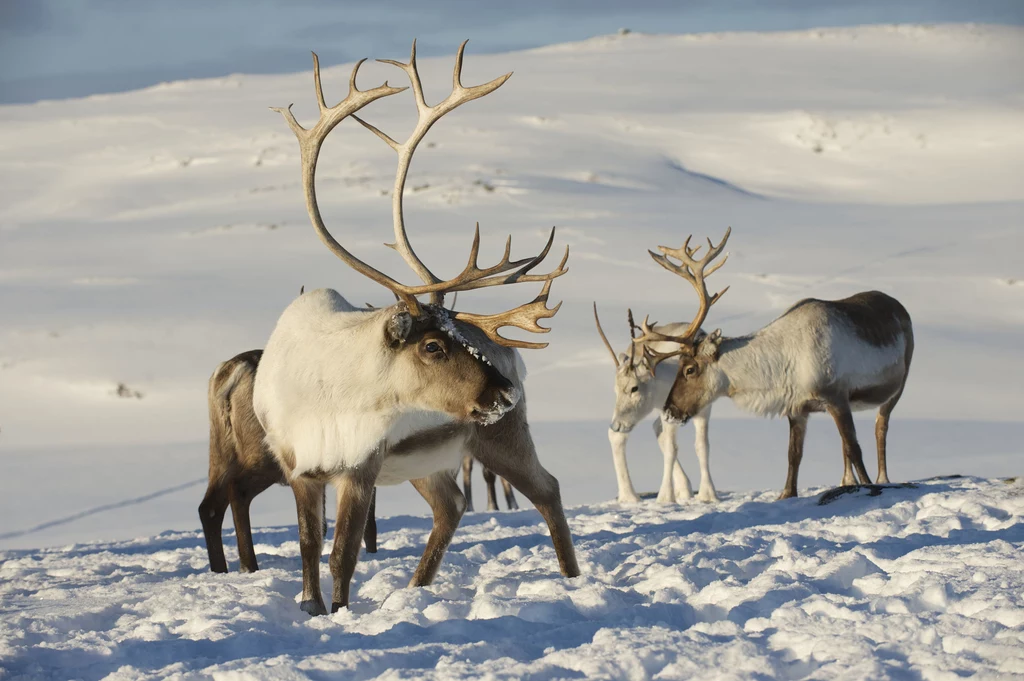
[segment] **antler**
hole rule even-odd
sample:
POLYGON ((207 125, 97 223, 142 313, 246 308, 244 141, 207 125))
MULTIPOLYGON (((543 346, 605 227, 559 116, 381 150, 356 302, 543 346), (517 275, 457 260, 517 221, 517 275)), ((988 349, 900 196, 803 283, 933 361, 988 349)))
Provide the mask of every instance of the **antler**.
POLYGON ((604 332, 599 319, 596 305, 596 301, 594 301, 593 306, 595 321, 600 336, 611 355, 617 369, 619 366, 619 360, 615 352, 607 338, 604 332))
POLYGON ((537 323, 540 319, 553 317, 562 305, 561 301, 552 308, 546 306, 553 279, 566 271, 565 266, 569 254, 568 247, 556 271, 560 273, 547 279, 539 295, 528 303, 502 313, 491 315, 479 315, 463 312, 455 313, 455 319, 475 325, 483 331, 495 342, 507 347, 530 349, 542 349, 549 344, 514 340, 502 337, 496 331, 502 327, 511 326, 535 333, 549 333, 551 328, 542 327, 537 323))
POLYGON ((404 300, 414 315, 420 310, 415 295, 430 294, 431 303, 441 305, 446 293, 517 283, 545 282, 542 293, 532 302, 499 315, 475 315, 460 313, 455 317, 473 323, 482 329, 494 341, 510 347, 535 348, 547 345, 505 339, 497 334, 497 329, 503 326, 514 326, 535 332, 546 332, 550 330, 536 325, 539 319, 553 316, 558 307, 550 311, 545 305, 552 280, 564 274, 569 251, 568 245, 560 265, 547 274, 528 274, 543 261, 550 250, 555 234, 554 227, 545 246, 537 256, 510 261, 511 235, 507 239, 503 255, 497 264, 482 268, 478 264, 480 237, 477 223, 467 263, 461 272, 452 279, 442 281, 419 259, 409 241, 404 221, 404 189, 411 161, 417 147, 435 122, 458 106, 493 92, 510 77, 511 72, 482 85, 466 87, 460 83, 466 40, 458 48, 453 74, 453 88, 448 97, 431 107, 425 100, 416 62, 416 42, 413 41, 409 62, 403 63, 393 60, 378 60, 402 69, 410 79, 418 114, 417 124, 405 142, 399 143, 381 130, 357 116, 352 117, 376 135, 399 155, 392 200, 395 242, 387 245, 397 251, 425 284, 418 286, 385 284, 404 300))
MULTIPOLYGON (((633 338, 633 350, 638 344, 642 347, 645 358, 647 359, 652 371, 663 361, 681 354, 684 339, 665 335, 653 330, 658 322, 650 323, 648 314, 639 328, 641 336, 633 338), (655 351, 650 345, 654 342, 670 342, 680 344, 680 348, 674 351, 666 352, 655 351)), ((633 321, 632 315, 630 310, 628 318, 631 328, 631 335, 633 335, 633 329, 637 328, 633 321)))
POLYGON ((693 258, 702 246, 688 247, 692 236, 688 236, 682 247, 676 250, 665 246, 659 246, 662 256, 649 251, 650 255, 659 265, 689 281, 696 291, 699 299, 699 308, 696 316, 682 336, 672 337, 658 334, 648 327, 644 329, 645 335, 652 334, 657 336, 656 340, 666 340, 679 343, 691 342, 705 320, 710 309, 730 287, 728 287, 710 297, 704 280, 727 262, 728 255, 705 272, 707 265, 720 255, 731 233, 731 227, 729 227, 720 243, 716 247, 708 237, 708 253, 698 261, 693 258), (670 261, 669 256, 678 260, 683 264, 677 265, 670 261))
POLYGON ((336 255, 360 273, 390 288, 401 285, 385 274, 357 258, 338 243, 326 228, 319 210, 315 190, 315 175, 318 156, 322 145, 327 136, 342 120, 375 100, 401 92, 408 88, 390 87, 387 83, 367 91, 360 91, 356 85, 356 75, 365 58, 356 63, 349 78, 349 92, 343 100, 333 107, 327 107, 323 96, 318 57, 313 53, 313 75, 319 110, 319 117, 315 125, 308 129, 301 127, 291 110, 292 103, 285 108, 270 107, 281 114, 299 141, 302 163, 302 179, 308 214, 321 241, 336 255))

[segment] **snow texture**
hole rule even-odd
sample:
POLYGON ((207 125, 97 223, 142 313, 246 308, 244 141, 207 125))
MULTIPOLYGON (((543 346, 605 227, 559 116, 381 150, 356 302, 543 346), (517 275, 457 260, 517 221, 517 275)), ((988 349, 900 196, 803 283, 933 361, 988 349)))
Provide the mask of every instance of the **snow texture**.
POLYGON ((535 511, 472 515, 464 521, 432 587, 405 589, 431 527, 425 517, 395 517, 381 522, 380 553, 362 557, 354 581, 356 593, 350 610, 311 619, 297 609, 302 582, 295 527, 269 527, 255 532, 256 549, 264 568, 256 574, 209 574, 201 532, 168 532, 146 539, 2 553, 0 663, 11 679, 322 679, 326 678, 519 679, 905 679, 912 668, 916 678, 1019 678, 1024 672, 1024 572, 1020 569, 1024 536, 1024 486, 996 480, 964 478, 924 481, 915 488, 846 495, 823 507, 812 497, 775 503, 775 491, 726 495, 722 504, 624 509, 612 503, 572 508, 569 518, 584 575, 571 581, 561 578, 545 527, 535 511))
MULTIPOLYGON (((525 353, 530 421, 540 460, 560 481, 584 575, 563 580, 537 512, 466 515, 433 587, 405 589, 430 527, 425 504, 405 485, 380 490, 381 552, 359 563, 352 610, 311 620, 298 610, 299 570, 294 504, 285 488, 269 489, 252 507, 261 573, 209 575, 196 512, 206 478, 206 380, 219 361, 264 344, 277 317, 302 286, 336 288, 349 299, 390 303, 391 295, 339 263, 314 237, 302 205, 296 140, 269 107, 295 102, 300 122, 316 117, 311 73, 169 82, 129 93, 0 107, 0 555, 0 669, 5 679, 262 678, 802 678, 889 679, 1018 678, 1024 673, 1024 541, 1021 486, 1001 480, 1020 473, 1024 432, 1024 76, 1024 29, 981 25, 894 25, 784 32, 651 36, 634 32, 507 54, 467 53, 463 83, 479 83, 515 69, 500 91, 456 111, 434 127, 413 164, 405 214, 418 255, 440 276, 460 270, 475 220, 483 224, 482 259, 497 256, 508 232, 518 255, 541 245, 553 223, 574 254, 551 294, 564 300, 545 351, 525 353), (838 435, 827 418, 812 418, 801 472, 802 498, 774 503, 785 476, 787 424, 747 418, 723 400, 710 423, 711 466, 723 503, 618 507, 607 436, 614 371, 593 325, 590 301, 599 300, 613 345, 624 343, 626 307, 664 322, 690 319, 693 292, 649 261, 646 249, 722 233, 731 224, 730 261, 715 277, 730 288, 705 325, 735 336, 755 330, 802 297, 836 298, 875 288, 897 297, 913 316, 917 346, 906 392, 892 417, 888 462, 893 481, 925 480, 915 487, 843 495, 820 507, 815 496, 842 476, 838 435), (945 472, 975 476, 931 481, 945 472)), ((324 147, 317 186, 326 224, 346 247, 404 281, 412 276, 381 242, 389 240, 394 155, 355 123, 344 122, 324 147)), ((630 470, 639 489, 652 489, 660 476, 661 458, 650 430, 639 427, 630 438, 630 470)), ((473 291, 459 306, 481 314, 513 307, 536 294, 525 285, 473 291)), ((387 132, 407 129, 415 112, 407 95, 367 106, 364 117, 387 132)), ((427 101, 439 101, 451 82, 452 55, 420 61, 427 101)), ((322 61, 327 101, 341 98, 352 65, 322 61)), ((358 76, 362 88, 402 80, 392 67, 368 62, 358 76)), ((857 423, 867 460, 873 459, 869 414, 857 423)), ((686 429, 680 435, 682 464, 693 469, 686 429)), ((366 56, 405 59, 405 50, 366 56)))

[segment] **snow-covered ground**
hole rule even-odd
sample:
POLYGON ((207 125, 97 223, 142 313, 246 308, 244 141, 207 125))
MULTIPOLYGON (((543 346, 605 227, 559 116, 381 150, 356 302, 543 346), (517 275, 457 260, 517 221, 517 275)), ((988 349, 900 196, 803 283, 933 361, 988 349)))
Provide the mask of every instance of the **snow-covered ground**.
POLYGON ((358 564, 356 600, 350 610, 312 620, 297 609, 301 579, 295 527, 266 527, 254 535, 263 568, 258 574, 208 574, 201 532, 166 532, 151 538, 35 551, 8 552, 0 572, 0 663, 12 679, 480 679, 885 679, 1020 678, 1024 673, 1024 571, 1020 570, 1024 525, 1024 486, 995 480, 965 478, 924 482, 914 489, 888 489, 880 496, 847 496, 821 507, 813 497, 775 504, 776 492, 730 493, 719 506, 624 509, 613 503, 573 508, 570 517, 584 574, 575 580, 561 579, 547 533, 536 511, 473 515, 464 522, 432 587, 405 590, 431 525, 423 516, 398 516, 383 521, 381 551, 358 564))
MULTIPOLYGON (((1020 673, 1022 617, 1020 490, 996 479, 1021 473, 1024 400, 1024 29, 992 26, 863 26, 783 33, 725 33, 681 36, 620 35, 508 54, 467 53, 465 83, 516 73, 496 94, 457 111, 435 127, 412 167, 406 216, 417 251, 442 275, 462 268, 474 221, 481 220, 484 262, 513 234, 514 255, 533 251, 553 223, 572 248, 569 273, 554 285, 564 302, 545 351, 526 353, 530 407, 541 459, 560 479, 586 574, 572 583, 559 579, 535 513, 467 516, 433 589, 401 591, 427 530, 426 507, 407 485, 381 492, 385 551, 360 566, 354 611, 308 623, 291 601, 298 590, 293 505, 286 490, 272 489, 254 505, 261 552, 279 554, 259 576, 207 576, 195 512, 205 477, 206 380, 218 361, 263 344, 280 311, 303 286, 332 286, 357 302, 386 303, 390 295, 342 265, 313 236, 301 202, 297 143, 271 107, 293 103, 301 121, 315 111, 310 73, 167 83, 132 93, 0 107, 0 532, 5 645, 0 665, 13 676, 100 678, 126 664, 158 677, 221 665, 279 678, 316 678, 361 661, 356 677, 373 678, 391 667, 439 667, 439 676, 654 676, 917 678, 959 672, 1020 673), (836 297, 875 287, 899 297, 913 315, 917 345, 908 388, 892 420, 889 471, 895 481, 958 473, 980 477, 815 506, 812 499, 768 505, 785 478, 785 423, 747 419, 728 404, 717 405, 712 426, 712 473, 727 502, 717 507, 623 509, 605 504, 616 492, 605 430, 611 410, 612 365, 593 328, 589 303, 596 298, 614 344, 626 341, 625 307, 665 322, 693 314, 692 291, 650 262, 645 249, 699 235, 718 236, 731 224, 730 263, 714 277, 732 287, 707 321, 731 335, 751 331, 803 296, 836 297), (95 539, 115 543, 34 549, 95 539)), ((393 153, 352 121, 336 130, 321 159, 321 204, 334 234, 372 263, 412 281, 395 254, 379 245, 389 237, 393 153)), ((813 418, 800 481, 816 486, 838 483, 842 467, 834 426, 813 418)), ((640 489, 655 489, 661 462, 648 427, 631 440, 631 466, 640 489)), ((411 102, 400 95, 369 106, 365 117, 397 137, 412 120, 411 102)), ((533 294, 524 288, 460 296, 459 307, 492 311, 533 294)), ((429 100, 439 98, 450 81, 451 56, 420 62, 429 100)), ((351 64, 324 70, 327 99, 341 98, 351 64)), ((360 86, 403 80, 392 67, 367 63, 360 86)), ((689 430, 682 431, 681 460, 695 474, 689 430)), ((868 460, 873 459, 869 420, 859 422, 868 460)))

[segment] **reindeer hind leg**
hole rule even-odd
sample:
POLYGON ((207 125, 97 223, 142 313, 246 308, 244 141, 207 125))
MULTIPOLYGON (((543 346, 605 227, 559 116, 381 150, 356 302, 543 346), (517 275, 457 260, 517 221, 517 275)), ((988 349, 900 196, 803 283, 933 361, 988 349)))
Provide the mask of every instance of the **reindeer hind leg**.
MULTIPOLYGON (((833 418, 836 424, 843 442, 843 449, 844 463, 848 472, 852 466, 860 480, 860 484, 870 484, 870 479, 867 474, 863 461, 861 448, 857 440, 855 426, 849 405, 844 402, 835 402, 827 405, 827 411, 833 418)), ((844 484, 847 484, 847 478, 844 474, 844 484)))
POLYGON ((518 510, 519 508, 512 486, 506 478, 501 478, 501 482, 505 496, 507 508, 510 510, 518 510))
POLYGON ((229 503, 227 486, 222 479, 211 479, 204 497, 198 509, 209 558, 211 571, 217 573, 226 573, 228 569, 224 552, 222 535, 223 521, 229 503))

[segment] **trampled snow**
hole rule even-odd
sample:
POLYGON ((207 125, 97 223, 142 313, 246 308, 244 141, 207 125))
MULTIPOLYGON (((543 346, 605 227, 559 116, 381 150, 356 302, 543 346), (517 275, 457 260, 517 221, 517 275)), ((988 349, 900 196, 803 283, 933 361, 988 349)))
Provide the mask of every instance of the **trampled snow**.
POLYGON ((201 531, 167 532, 145 539, 6 553, 0 575, 4 614, 0 624, 0 661, 11 679, 323 679, 327 678, 522 679, 758 679, 834 678, 870 680, 916 678, 1017 678, 1024 673, 1024 572, 1019 569, 1024 530, 1024 486, 995 480, 963 478, 923 482, 914 488, 845 496, 821 507, 813 496, 776 504, 775 493, 727 493, 721 504, 624 509, 613 503, 572 508, 569 517, 584 575, 572 580, 561 579, 546 530, 535 510, 466 517, 432 587, 406 589, 431 525, 425 516, 398 516, 382 521, 379 553, 363 556, 355 577, 356 595, 350 610, 311 619, 297 608, 302 576, 295 527, 265 527, 253 536, 262 568, 257 574, 209 574, 201 531))
MULTIPOLYGON (((405 206, 411 237, 423 260, 448 277, 463 267, 475 221, 481 221, 481 264, 500 257, 505 234, 512 233, 514 259, 537 251, 557 224, 556 252, 570 244, 569 273, 554 283, 551 300, 565 299, 543 351, 527 353, 527 396, 541 459, 559 478, 585 575, 561 580, 536 512, 468 515, 432 588, 404 590, 429 528, 425 505, 408 485, 381 494, 382 552, 360 563, 352 611, 310 621, 298 611, 299 571, 293 505, 285 489, 270 490, 253 507, 264 571, 254 575, 208 575, 196 511, 205 477, 206 380, 219 361, 264 343, 278 315, 301 287, 334 286, 352 301, 386 304, 391 295, 340 264, 315 238, 303 209, 295 139, 270 107, 293 103, 301 122, 316 111, 310 73, 174 82, 130 93, 0 108, 0 511, 1 667, 11 678, 325 677, 341 670, 357 678, 530 678, 937 678, 1023 674, 1021 487, 1000 480, 1020 473, 1024 435, 1024 284, 1024 31, 1004 26, 871 26, 783 33, 612 36, 509 54, 466 54, 465 84, 516 72, 501 89, 438 122, 413 163, 405 206), (715 278, 732 287, 707 320, 728 334, 751 332, 803 296, 833 298, 878 288, 900 298, 913 316, 917 346, 906 393, 893 415, 888 471, 898 482, 957 472, 971 476, 816 505, 814 497, 772 504, 785 477, 785 422, 751 420, 724 402, 711 419, 711 469, 724 503, 619 508, 605 431, 612 404, 612 366, 593 326, 590 304, 596 298, 613 344, 625 344, 625 308, 661 321, 688 319, 694 308, 690 287, 649 262, 648 247, 680 244, 688 233, 717 239, 731 225, 730 260, 715 278)), ((407 282, 414 277, 388 248, 394 152, 353 122, 344 122, 326 145, 318 178, 326 223, 347 247, 407 282)), ((800 479, 808 496, 842 477, 835 427, 813 418, 800 479)), ((662 461, 646 426, 630 442, 630 465, 639 488, 655 489, 662 461)), ((365 118, 396 138, 412 124, 412 103, 400 94, 366 108, 365 118)), ((460 295, 459 308, 490 313, 532 299, 538 286, 460 295)), ((429 101, 447 94, 451 57, 420 62, 429 101)), ((351 64, 324 69, 326 99, 343 97, 351 64)), ((394 68, 367 63, 359 85, 403 82, 394 68)), ((681 462, 693 474, 691 430, 681 430, 681 462)), ((871 420, 857 421, 868 460, 872 458, 871 420)))

